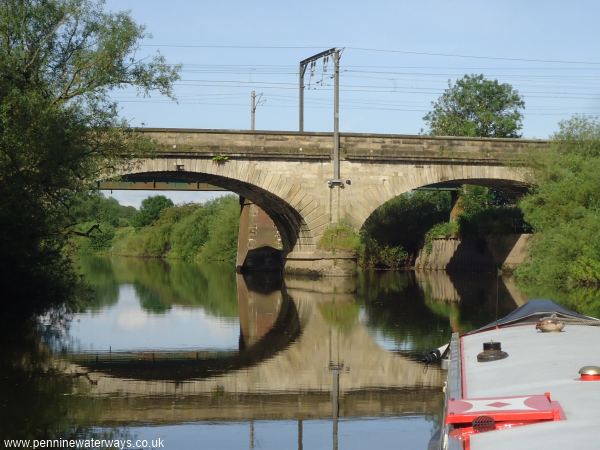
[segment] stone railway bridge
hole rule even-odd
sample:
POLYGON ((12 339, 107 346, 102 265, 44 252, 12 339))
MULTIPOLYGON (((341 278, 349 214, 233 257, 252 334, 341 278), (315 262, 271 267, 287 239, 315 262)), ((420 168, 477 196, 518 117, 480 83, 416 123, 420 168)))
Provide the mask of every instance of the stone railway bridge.
POLYGON ((518 163, 528 149, 545 147, 549 143, 540 140, 438 137, 344 133, 340 134, 340 180, 333 180, 334 164, 332 157, 333 138, 331 133, 316 133, 146 128, 139 130, 157 143, 157 152, 151 157, 137 161, 133 169, 122 170, 117 181, 106 180, 98 185, 105 189, 184 189, 193 190, 222 189, 234 192, 263 209, 270 217, 278 229, 287 270, 291 272, 327 271, 330 267, 341 266, 348 256, 330 254, 318 249, 317 243, 329 224, 342 220, 359 229, 374 210, 393 197, 422 187, 447 188, 467 183, 521 191, 526 191, 529 182, 527 169, 518 163))

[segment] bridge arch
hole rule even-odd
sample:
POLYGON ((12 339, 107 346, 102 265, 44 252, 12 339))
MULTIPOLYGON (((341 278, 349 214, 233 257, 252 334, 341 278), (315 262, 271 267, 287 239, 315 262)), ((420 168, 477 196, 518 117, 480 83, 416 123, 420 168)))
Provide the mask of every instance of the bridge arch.
POLYGON ((380 175, 371 176, 371 182, 372 188, 354 203, 353 208, 347 210, 346 216, 356 229, 362 228, 367 219, 380 207, 397 196, 419 189, 428 188, 436 189, 457 187, 464 184, 470 184, 496 188, 517 193, 525 193, 531 186, 531 181, 527 170, 521 167, 481 165, 465 165, 461 166, 441 164, 415 168, 412 164, 406 174, 399 175, 398 167, 390 167, 389 171, 382 170, 380 175))
POLYGON ((206 183, 235 193, 255 203, 267 213, 276 225, 281 237, 284 254, 294 251, 311 251, 315 245, 315 239, 303 214, 306 205, 311 203, 310 194, 301 191, 300 186, 290 185, 289 180, 284 176, 260 167, 260 161, 241 161, 237 160, 227 161, 201 160, 195 159, 186 161, 161 158, 144 160, 116 174, 122 182, 169 182, 206 183))
MULTIPOLYGON (((181 381, 207 379, 256 366, 283 351, 302 335, 302 326, 296 304, 283 288, 281 291, 272 291, 279 294, 279 308, 277 316, 269 331, 257 341, 248 346, 244 345, 237 351, 206 355, 200 352, 186 351, 172 355, 167 351, 155 358, 154 352, 126 353, 102 353, 100 357, 97 353, 90 352, 65 354, 64 358, 89 372, 107 375, 118 378, 134 380, 146 380, 181 381)), ((238 274, 238 296, 241 287, 247 297, 248 293, 244 282, 240 283, 238 274)))

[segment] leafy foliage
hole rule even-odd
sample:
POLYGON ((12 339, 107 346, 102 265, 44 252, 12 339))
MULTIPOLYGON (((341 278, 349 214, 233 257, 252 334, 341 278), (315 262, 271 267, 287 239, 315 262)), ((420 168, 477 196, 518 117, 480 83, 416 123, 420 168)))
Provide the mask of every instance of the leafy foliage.
POLYGON ((423 245, 427 231, 435 224, 447 220, 450 209, 450 195, 446 192, 433 192, 415 191, 394 198, 375 210, 364 224, 361 233, 361 244, 360 261, 363 266, 370 267, 396 269, 408 265, 416 255, 423 245))
POLYGON ((124 157, 135 157, 150 149, 149 143, 135 134, 118 118, 116 104, 108 97, 111 91, 127 86, 137 86, 143 94, 154 90, 172 96, 171 85, 178 77, 178 67, 169 67, 160 55, 142 61, 135 58, 138 42, 146 36, 143 27, 137 26, 126 13, 109 14, 103 11, 102 3, 84 0, 5 0, 0 9, 0 245, 3 250, 0 275, 4 285, 15 288, 5 293, 8 297, 25 299, 19 305, 20 310, 39 310, 66 297, 65 287, 72 284, 73 276, 62 250, 71 225, 67 208, 77 192, 86 191, 99 176, 108 176, 121 165, 124 157))
POLYGON ((338 250, 355 252, 359 249, 360 243, 360 238, 358 234, 351 225, 344 222, 339 222, 334 224, 329 225, 325 231, 317 244, 317 247, 324 250, 334 251, 338 250))
POLYGON ((392 246, 381 244, 375 240, 363 234, 362 236, 358 262, 360 266, 366 268, 389 269, 396 270, 408 265, 410 260, 410 256, 406 250, 400 246, 392 246))
POLYGON ((390 246, 400 246, 410 253, 416 253, 421 248, 425 234, 431 226, 447 219, 450 211, 450 195, 445 192, 414 191, 394 198, 375 210, 365 223, 363 227, 363 233, 382 244, 390 246))
POLYGON ((140 209, 133 218, 132 223, 136 228, 139 228, 150 225, 157 221, 160 215, 163 210, 174 206, 172 200, 162 195, 152 196, 147 198, 142 201, 140 209))
POLYGON ((79 224, 86 222, 92 222, 111 225, 112 227, 127 226, 132 218, 136 213, 136 209, 133 207, 122 206, 115 198, 107 198, 97 191, 89 191, 78 194, 71 199, 69 207, 69 215, 72 221, 79 224))
POLYGON ((212 157, 212 161, 217 164, 223 164, 229 160, 229 157, 225 155, 223 155, 217 154, 212 157))
POLYGON ((557 287, 593 286, 600 287, 600 192, 600 121, 577 116, 560 124, 560 130, 553 138, 553 144, 549 150, 532 154, 530 163, 534 168, 537 188, 520 203, 526 219, 534 228, 535 234, 530 246, 531 261, 516 272, 525 281, 557 287))
POLYGON ((512 206, 500 206, 484 209, 470 215, 464 214, 459 217, 458 222, 460 230, 460 235, 464 237, 483 237, 493 235, 499 235, 529 233, 531 230, 529 225, 525 223, 522 211, 518 207, 512 206))
POLYGON ((234 262, 236 257, 239 226, 240 207, 238 199, 234 196, 230 196, 223 199, 219 199, 209 205, 208 217, 207 221, 208 237, 204 245, 201 250, 200 259, 204 261, 225 261, 234 262))
POLYGON ((485 187, 472 185, 463 185, 459 193, 458 204, 460 211, 458 218, 458 234, 463 237, 482 237, 490 235, 499 235, 526 232, 530 231, 530 227, 524 221, 522 211, 517 207, 516 199, 499 191, 485 187))
POLYGON ((453 238, 458 236, 459 232, 459 226, 458 222, 442 222, 435 225, 426 233, 425 240, 424 248, 426 253, 431 253, 432 247, 432 241, 437 238, 453 238))
POLYGON ((138 229, 128 228, 122 229, 116 233, 110 252, 117 255, 163 258, 174 258, 187 260, 210 261, 235 261, 237 250, 237 237, 239 226, 239 202, 235 196, 225 196, 201 205, 193 205, 173 206, 161 210, 158 219, 148 225, 138 229))
POLYGON ((439 136, 499 137, 510 138, 519 137, 519 131, 522 126, 522 113, 525 103, 518 93, 511 85, 493 80, 488 80, 482 75, 466 75, 453 84, 449 81, 448 88, 437 101, 432 103, 433 110, 423 117, 429 127, 429 134, 439 136))

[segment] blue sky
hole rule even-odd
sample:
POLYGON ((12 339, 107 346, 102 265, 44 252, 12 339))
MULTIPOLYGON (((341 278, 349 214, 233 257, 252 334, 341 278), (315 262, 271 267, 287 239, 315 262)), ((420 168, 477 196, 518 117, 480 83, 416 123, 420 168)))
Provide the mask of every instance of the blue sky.
MULTIPOLYGON (((600 15, 600 5, 593 1, 491 1, 461 0, 453 2, 435 0, 415 1, 332 1, 328 2, 236 1, 206 2, 175 0, 168 1, 110 0, 106 4, 109 10, 129 10, 136 21, 145 25, 152 37, 145 40, 137 56, 141 57, 160 51, 171 64, 183 63, 182 79, 176 86, 177 104, 154 94, 151 98, 138 98, 132 90, 119 91, 115 95, 121 106, 121 114, 136 126, 246 129, 250 127, 250 91, 262 92, 265 103, 257 108, 257 129, 296 130, 298 125, 298 61, 333 46, 344 48, 341 60, 340 131, 416 134, 425 126, 422 118, 449 82, 469 73, 482 73, 488 77, 512 84, 526 100, 523 137, 547 138, 558 128, 558 122, 578 113, 600 116, 600 40, 597 34, 597 19, 600 15)), ((330 131, 332 127, 332 96, 331 64, 325 74, 320 63, 316 68, 306 92, 305 127, 306 131, 330 131)))

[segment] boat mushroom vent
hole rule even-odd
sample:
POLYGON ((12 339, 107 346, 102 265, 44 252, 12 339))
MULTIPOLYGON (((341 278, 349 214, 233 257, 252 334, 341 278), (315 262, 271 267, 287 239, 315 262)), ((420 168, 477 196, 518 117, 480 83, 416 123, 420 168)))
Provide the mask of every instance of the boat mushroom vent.
POLYGON ((600 381, 600 366, 583 366, 579 371, 581 381, 600 381))
POLYGON ((488 341, 483 343, 483 351, 477 355, 478 362, 486 362, 500 360, 508 357, 508 353, 502 351, 501 346, 501 342, 488 341))
POLYGON ((491 417, 486 415, 481 415, 474 419, 472 423, 473 430, 476 432, 482 432, 494 430, 496 426, 495 420, 491 417))
POLYGON ((538 321, 536 325, 536 329, 544 333, 549 332, 561 332, 564 327, 564 322, 558 319, 556 314, 552 314, 550 317, 542 318, 538 321))

